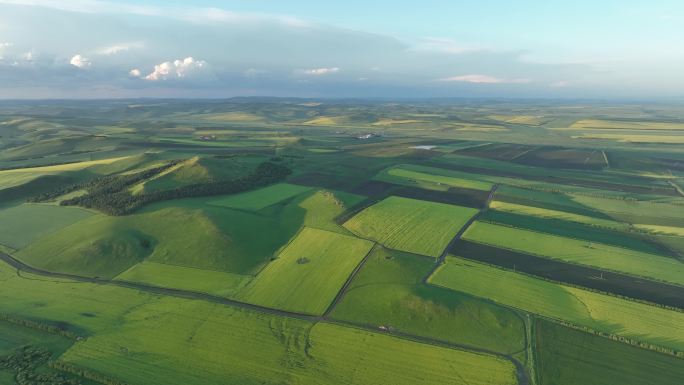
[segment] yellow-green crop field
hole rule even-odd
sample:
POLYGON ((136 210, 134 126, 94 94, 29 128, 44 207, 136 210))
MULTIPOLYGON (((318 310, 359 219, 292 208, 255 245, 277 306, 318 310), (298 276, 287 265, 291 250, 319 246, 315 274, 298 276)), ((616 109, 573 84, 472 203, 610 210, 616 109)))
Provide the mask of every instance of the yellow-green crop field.
POLYGON ((239 298, 247 302, 280 309, 312 314, 323 314, 343 285, 349 275, 373 247, 373 243, 365 240, 328 231, 305 227, 284 249, 275 260, 269 263, 239 294, 239 298))
POLYGON ((483 298, 487 298, 497 303, 558 320, 565 321, 599 331, 663 347, 681 351, 684 347, 684 312, 666 309, 573 287, 562 285, 455 257, 447 257, 447 263, 441 266, 429 279, 429 283, 483 298))
POLYGON ((399 197, 391 196, 374 205, 367 208, 346 222, 344 226, 355 234, 378 242, 389 248, 434 257, 438 257, 457 233, 478 210, 471 208, 399 197))
POLYGON ((465 231, 463 238, 472 241, 531 254, 547 258, 616 271, 638 276, 684 285, 684 262, 674 258, 656 255, 599 243, 547 234, 506 226, 482 222, 476 222, 465 231))

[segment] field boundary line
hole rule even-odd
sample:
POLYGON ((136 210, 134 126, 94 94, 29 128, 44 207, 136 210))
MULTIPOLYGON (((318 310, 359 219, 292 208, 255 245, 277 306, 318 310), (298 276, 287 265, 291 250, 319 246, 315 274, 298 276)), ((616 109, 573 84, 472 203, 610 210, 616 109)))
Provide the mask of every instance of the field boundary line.
POLYGON ((325 322, 346 327, 353 327, 375 333, 382 333, 414 342, 463 351, 474 354, 485 354, 510 361, 516 370, 516 376, 518 380, 518 385, 529 385, 529 379, 523 365, 516 359, 510 355, 487 350, 473 346, 463 345, 446 341, 399 331, 384 331, 373 325, 333 319, 327 317, 276 309, 203 293, 179 289, 165 288, 134 282, 85 277, 72 274, 52 272, 32 267, 18 260, 7 254, 0 252, 0 260, 19 271, 24 271, 32 274, 62 279, 67 279, 83 283, 111 285, 158 295, 166 295, 191 300, 202 300, 223 305, 262 313, 308 321, 314 323, 325 322))
POLYGON ((479 299, 485 302, 518 312, 525 314, 531 314, 539 318, 547 320, 565 327, 594 335, 631 346, 684 360, 684 353, 676 349, 634 339, 620 335, 605 332, 560 318, 556 318, 529 311, 518 307, 491 300, 490 298, 483 297, 472 294, 459 291, 442 285, 430 283, 433 286, 465 294, 471 297, 479 299))
MULTIPOLYGON (((573 261, 569 261, 561 258, 550 257, 535 253, 507 247, 480 241, 476 241, 471 239, 464 239, 466 241, 508 251, 525 254, 540 258, 568 264, 578 266, 591 268, 606 272, 642 279, 659 283, 666 285, 680 288, 684 288, 684 284, 676 283, 657 278, 635 274, 588 264, 584 264, 573 261)), ((647 254, 662 258, 679 260, 676 258, 670 258, 648 253, 642 253, 647 254)), ((611 246, 597 242, 595 242, 606 246, 611 246)), ((578 240, 577 239, 568 237, 568 239, 578 240)), ((619 246, 615 246, 615 248, 620 248, 619 246)))
POLYGON ((423 277, 422 282, 427 284, 430 276, 436 271, 439 266, 443 265, 448 254, 451 249, 462 237, 467 230, 484 212, 488 210, 490 204, 494 197, 495 193, 499 186, 497 182, 492 187, 486 200, 482 208, 469 219, 461 228, 447 245, 443 251, 436 260, 434 267, 423 277))
MULTIPOLYGON (((590 292, 607 296, 641 304, 676 312, 684 313, 684 308, 666 305, 650 301, 634 298, 611 292, 604 291, 579 285, 567 282, 559 281, 544 277, 539 276, 523 271, 515 270, 502 266, 491 263, 470 258, 458 255, 457 258, 464 259, 476 263, 522 275, 535 279, 551 283, 562 286, 565 286, 590 292)), ((440 285, 433 284, 428 282, 428 283, 438 287, 440 285)), ((641 279, 643 277, 633 276, 633 277, 641 279)), ((611 271, 604 270, 609 273, 615 273, 611 271)))
POLYGON ((325 311, 322 316, 324 319, 327 318, 337 305, 344 297, 349 287, 357 275, 366 263, 373 252, 378 245, 378 243, 374 243, 373 245, 366 254, 363 259, 359 262, 355 268, 347 278, 347 279, 325 311))

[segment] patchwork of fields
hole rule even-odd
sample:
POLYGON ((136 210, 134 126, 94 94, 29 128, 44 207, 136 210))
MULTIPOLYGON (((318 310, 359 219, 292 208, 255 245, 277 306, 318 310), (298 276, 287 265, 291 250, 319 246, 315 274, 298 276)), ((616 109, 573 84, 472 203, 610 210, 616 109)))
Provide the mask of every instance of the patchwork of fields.
POLYGON ((463 239, 549 258, 562 260, 566 262, 581 264, 668 282, 684 286, 684 262, 677 259, 660 256, 594 242, 546 234, 512 227, 480 222, 474 222, 463 235, 463 239))
POLYGON ((680 351, 684 350, 684 329, 680 328, 684 320, 684 312, 665 309, 569 286, 561 285, 455 257, 449 257, 446 264, 442 266, 430 277, 429 282, 436 285, 488 299, 501 304, 557 320, 565 321, 594 330, 680 351))
POLYGON ((442 253, 450 241, 477 211, 475 209, 398 197, 389 197, 359 213, 344 224, 346 228, 358 235, 377 241, 390 248, 422 255, 437 257, 442 253))
POLYGON ((684 376, 684 154, 680 145, 683 110, 670 106, 642 110, 634 106, 536 105, 521 103, 360 103, 356 101, 243 101, 100 101, 97 109, 71 104, 0 104, 0 383, 13 384, 21 376, 45 375, 57 385, 252 384, 454 384, 472 385, 679 384, 684 376))

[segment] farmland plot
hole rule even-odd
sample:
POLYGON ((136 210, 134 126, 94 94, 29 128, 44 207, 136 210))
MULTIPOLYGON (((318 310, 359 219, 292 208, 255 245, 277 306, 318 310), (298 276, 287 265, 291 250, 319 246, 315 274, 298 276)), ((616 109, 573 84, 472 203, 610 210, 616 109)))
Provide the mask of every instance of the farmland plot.
POLYGON ((412 165, 402 165, 382 171, 374 178, 377 180, 405 185, 438 190, 446 190, 451 187, 456 188, 465 188, 479 190, 488 190, 492 188, 492 183, 482 180, 478 180, 476 175, 436 168, 412 165))
POLYGON ((230 195, 210 202, 209 203, 213 205, 231 208, 256 211, 283 201, 310 190, 310 188, 291 184, 281 183, 253 191, 250 191, 234 195, 230 195))
POLYGON ((350 274, 367 254, 373 246, 372 242, 328 231, 305 227, 282 251, 274 261, 270 262, 238 296, 244 301, 270 307, 313 314, 322 314, 330 304, 350 274))
POLYGON ((684 349, 684 312, 675 311, 546 281, 455 257, 449 257, 446 264, 441 266, 429 279, 430 283, 494 301, 498 303, 554 319, 564 320, 577 325, 651 344, 680 351, 684 349))
POLYGON ((464 234, 463 238, 471 241, 518 251, 552 259, 557 259, 567 262, 596 267, 677 284, 684 285, 684 263, 676 259, 603 244, 594 242, 575 239, 482 222, 475 222, 464 234))
POLYGON ((625 385, 662 384, 679 384, 684 376, 684 366, 681 359, 657 353, 565 327, 546 321, 538 321, 537 326, 537 359, 541 384, 573 385, 580 384, 625 385))
POLYGON ((358 235, 377 241, 390 248, 434 257, 438 257, 457 233, 478 210, 452 205, 391 196, 359 213, 344 224, 346 228, 358 235))
POLYGON ((382 325, 392 329, 455 343, 481 347, 504 354, 510 354, 524 349, 524 328, 522 320, 512 311, 479 299, 457 293, 450 290, 425 284, 422 279, 434 268, 434 262, 426 258, 418 258, 414 255, 380 247, 376 247, 347 290, 341 302, 337 304, 331 315, 334 319, 338 319, 365 324, 378 326, 382 325))
POLYGON ((227 384, 286 383, 311 384, 385 384, 389 385, 438 384, 515 384, 514 367, 509 362, 493 357, 421 344, 371 332, 321 323, 314 325, 304 321, 261 314, 200 302, 175 299, 164 299, 131 311, 125 318, 126 322, 110 331, 78 343, 60 358, 60 362, 104 374, 133 385, 159 385, 173 383, 192 385, 220 383, 227 384))

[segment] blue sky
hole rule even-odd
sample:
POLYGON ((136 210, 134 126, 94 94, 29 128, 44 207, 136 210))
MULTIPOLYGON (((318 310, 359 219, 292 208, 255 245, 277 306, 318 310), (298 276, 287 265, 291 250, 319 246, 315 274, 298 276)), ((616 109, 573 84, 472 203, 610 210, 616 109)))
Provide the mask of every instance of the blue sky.
POLYGON ((684 97, 684 2, 663 0, 649 1, 497 1, 493 0, 469 1, 424 0, 420 1, 369 1, 351 0, 335 2, 279 0, 223 1, 188 1, 0 0, 0 98, 89 97, 224 97, 246 95, 322 97, 451 97, 658 98, 684 97))

